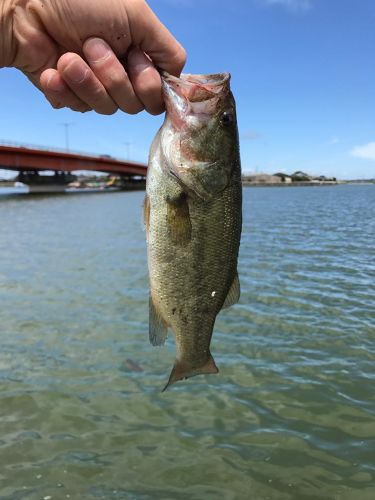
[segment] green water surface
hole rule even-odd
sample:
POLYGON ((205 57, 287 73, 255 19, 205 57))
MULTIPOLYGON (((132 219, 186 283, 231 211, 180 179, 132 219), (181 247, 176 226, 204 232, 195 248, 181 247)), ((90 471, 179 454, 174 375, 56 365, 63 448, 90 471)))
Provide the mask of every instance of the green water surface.
POLYGON ((172 337, 164 348, 153 348, 148 341, 148 288, 145 241, 141 211, 143 192, 51 196, 0 195, 0 500, 120 499, 205 500, 213 499, 296 500, 373 500, 375 496, 375 371, 374 284, 375 186, 348 186, 244 189, 244 224, 239 266, 242 293, 240 303, 218 316, 211 348, 220 371, 218 375, 194 377, 161 393, 174 361, 174 342, 172 337))

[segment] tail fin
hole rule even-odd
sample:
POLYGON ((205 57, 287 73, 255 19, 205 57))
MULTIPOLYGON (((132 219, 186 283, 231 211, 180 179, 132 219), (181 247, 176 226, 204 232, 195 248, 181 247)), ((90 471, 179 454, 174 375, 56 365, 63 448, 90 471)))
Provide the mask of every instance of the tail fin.
POLYGON ((176 360, 171 372, 169 379, 162 392, 163 392, 171 385, 180 380, 188 378, 196 375, 203 374, 215 374, 219 372, 219 371, 210 352, 209 356, 205 364, 198 368, 194 367, 194 368, 183 362, 176 360))

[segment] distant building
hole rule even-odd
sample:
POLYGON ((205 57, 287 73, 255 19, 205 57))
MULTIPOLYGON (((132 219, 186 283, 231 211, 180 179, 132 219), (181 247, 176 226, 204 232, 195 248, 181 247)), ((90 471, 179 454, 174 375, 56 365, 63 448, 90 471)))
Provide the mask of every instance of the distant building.
POLYGON ((338 180, 334 177, 327 177, 323 175, 320 176, 312 178, 316 181, 323 182, 335 182, 338 180))
POLYGON ((293 182, 306 182, 311 181, 312 177, 307 174, 301 171, 295 171, 291 176, 293 182))
POLYGON ((292 183, 292 177, 290 175, 280 172, 273 174, 273 176, 276 176, 280 178, 282 183, 292 183))
POLYGON ((307 185, 316 185, 337 183, 337 179, 334 177, 327 177, 323 175, 317 176, 312 176, 302 171, 297 171, 290 175, 283 172, 277 172, 271 175, 263 173, 243 174, 243 182, 248 184, 259 185, 291 185, 291 184, 304 186, 307 185))
POLYGON ((273 175, 265 174, 260 173, 262 174, 253 174, 247 175, 243 177, 244 182, 250 183, 253 184, 281 184, 282 182, 281 178, 277 176, 273 175))

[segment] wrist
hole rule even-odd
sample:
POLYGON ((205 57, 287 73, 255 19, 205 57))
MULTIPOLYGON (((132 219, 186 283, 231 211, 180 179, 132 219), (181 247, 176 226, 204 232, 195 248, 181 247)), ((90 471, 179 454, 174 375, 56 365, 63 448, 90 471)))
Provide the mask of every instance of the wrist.
POLYGON ((15 56, 15 44, 13 30, 13 15, 15 4, 15 0, 0 0, 0 68, 2 67, 11 66, 15 56))

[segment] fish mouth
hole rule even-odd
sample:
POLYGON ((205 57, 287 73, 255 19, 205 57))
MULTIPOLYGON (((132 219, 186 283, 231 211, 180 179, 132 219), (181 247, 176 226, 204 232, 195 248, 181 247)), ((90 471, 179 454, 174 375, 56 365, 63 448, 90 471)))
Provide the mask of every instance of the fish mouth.
POLYGON ((184 98, 191 103, 205 101, 216 97, 224 92, 229 91, 229 83, 231 76, 228 72, 213 74, 182 74, 178 77, 169 74, 165 71, 161 69, 160 73, 162 80, 165 97, 169 97, 172 92, 181 98, 184 98))
POLYGON ((227 81, 230 77, 230 73, 226 72, 219 73, 213 74, 196 74, 182 73, 179 77, 169 74, 167 71, 160 69, 159 72, 162 78, 166 80, 178 82, 183 81, 194 83, 202 84, 219 85, 227 81))
POLYGON ((161 77, 164 101, 166 106, 167 114, 171 122, 174 129, 181 130, 185 128, 189 119, 193 119, 192 126, 201 124, 209 121, 211 117, 215 115, 222 100, 226 98, 230 93, 230 73, 204 74, 183 74, 179 77, 171 75, 164 71, 160 71, 161 77))

